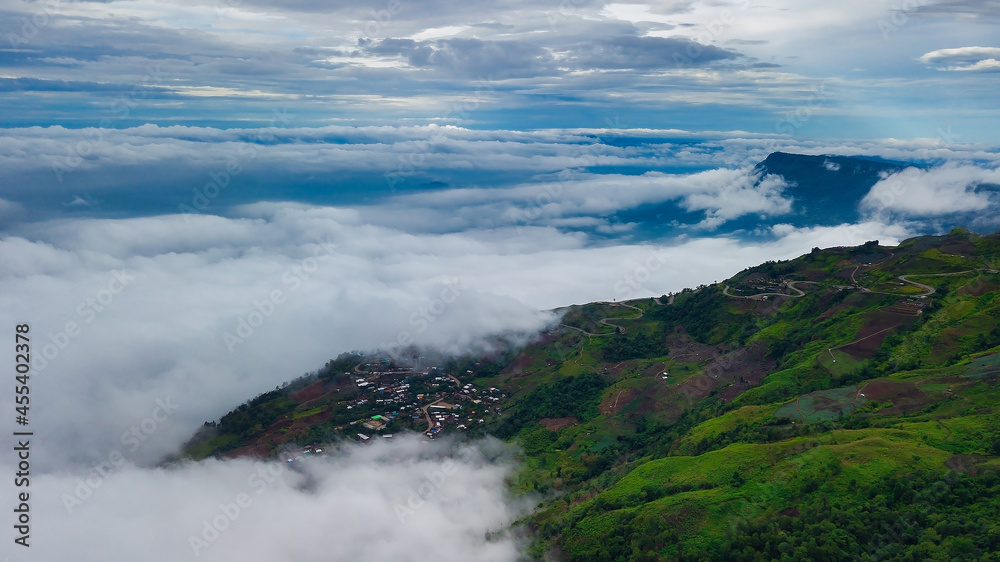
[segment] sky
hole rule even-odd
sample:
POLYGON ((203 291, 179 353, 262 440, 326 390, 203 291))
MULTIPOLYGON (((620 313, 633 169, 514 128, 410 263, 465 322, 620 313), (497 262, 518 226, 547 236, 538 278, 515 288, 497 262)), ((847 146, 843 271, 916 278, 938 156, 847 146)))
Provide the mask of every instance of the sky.
POLYGON ((9 126, 120 127, 146 123, 233 127, 266 124, 275 108, 294 104, 299 125, 351 125, 450 124, 479 129, 518 129, 604 127, 609 120, 640 128, 780 133, 782 118, 808 107, 814 114, 794 132, 806 138, 932 138, 949 127, 967 142, 992 142, 998 110, 994 94, 1000 56, 996 35, 1000 6, 995 0, 908 0, 896 3, 849 0, 838 3, 748 0, 701 2, 685 0, 627 3, 580 0, 466 2, 389 0, 359 2, 242 0, 77 2, 4 0, 0 7, 0 85, 5 107, 0 123, 9 126))
MULTIPOLYGON (((395 349, 409 342, 449 354, 486 352, 498 333, 523 344, 560 321, 556 308, 595 301, 655 296, 726 279, 746 267, 827 247, 878 241, 888 245, 960 223, 986 233, 1000 227, 1000 149, 996 87, 1000 73, 997 1, 816 2, 754 1, 607 3, 585 0, 460 2, 267 0, 69 2, 0 0, 0 333, 27 322, 33 338, 31 391, 33 548, 10 551, 13 487, 3 485, 0 554, 12 560, 400 560, 401 553, 428 552, 435 560, 515 560, 526 543, 509 525, 530 510, 532 498, 510 496, 507 486, 518 470, 516 445, 486 441, 425 444, 414 438, 356 448, 293 472, 276 462, 214 460, 162 468, 201 425, 349 350, 395 349), (822 208, 803 215, 796 198, 803 186, 754 167, 774 151, 873 158, 899 163, 862 197, 837 203, 857 211, 844 223, 822 221, 822 208)), ((0 392, 0 473, 14 474, 14 395, 0 392)), ((12 349, 0 349, 3 370, 13 367, 12 349)))

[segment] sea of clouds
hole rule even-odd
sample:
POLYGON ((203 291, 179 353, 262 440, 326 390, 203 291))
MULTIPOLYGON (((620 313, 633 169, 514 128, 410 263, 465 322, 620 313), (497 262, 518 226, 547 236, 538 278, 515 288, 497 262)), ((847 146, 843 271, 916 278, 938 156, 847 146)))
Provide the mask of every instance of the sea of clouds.
MULTIPOLYGON (((415 344, 453 354, 486 350, 497 333, 525 342, 559 321, 552 308, 594 301, 654 296, 722 279, 765 260, 791 258, 818 247, 853 245, 876 239, 888 245, 933 226, 932 220, 955 211, 995 214, 996 192, 980 187, 998 182, 995 153, 981 146, 943 147, 931 141, 780 146, 808 153, 870 154, 896 158, 923 150, 938 166, 928 171, 910 169, 882 180, 860 204, 867 218, 854 224, 799 228, 781 222, 790 205, 781 178, 755 183, 750 168, 775 145, 773 139, 707 139, 700 145, 625 148, 584 141, 589 132, 555 131, 532 133, 445 131, 431 148, 417 142, 424 129, 290 131, 284 140, 250 145, 247 131, 146 127, 108 134, 60 180, 51 164, 70 138, 83 143, 87 132, 61 129, 6 130, 0 138, 0 265, 0 330, 29 322, 32 340, 31 396, 33 528, 32 560, 178 560, 182 559, 327 560, 513 560, 521 542, 505 529, 528 509, 526 500, 509 497, 506 484, 517 469, 510 450, 496 442, 429 444, 406 438, 372 447, 353 448, 299 470, 255 461, 210 461, 157 468, 201 426, 251 397, 316 368, 341 352, 415 344), (666 239, 641 238, 617 213, 664 201, 693 212, 696 221, 684 235, 666 239), (382 186, 367 196, 337 191, 336 173, 369 172, 382 186), (745 213, 768 216, 771 226, 757 233, 712 231, 745 213), (220 194, 209 198, 204 189, 244 147, 253 146, 220 194), (398 172, 401 155, 422 155, 424 165, 390 187, 383 174, 398 172), (589 166, 664 166, 673 162, 689 172, 594 172, 589 166), (284 188, 308 176, 323 175, 323 191, 284 188), (445 186, 416 183, 429 170, 451 179, 445 186), (204 528, 218 517, 232 519, 210 541, 204 528), (427 482, 434 490, 410 507, 407 498, 427 482), (497 181, 455 183, 471 170, 497 181), (187 213, 181 205, 196 206, 199 189, 208 203, 187 213), (266 198, 253 185, 272 186, 266 198), (334 134, 357 141, 331 143, 334 134)), ((0 471, 13 475, 12 439, 3 437, 0 471)), ((14 412, 13 396, 4 392, 0 412, 14 412)))

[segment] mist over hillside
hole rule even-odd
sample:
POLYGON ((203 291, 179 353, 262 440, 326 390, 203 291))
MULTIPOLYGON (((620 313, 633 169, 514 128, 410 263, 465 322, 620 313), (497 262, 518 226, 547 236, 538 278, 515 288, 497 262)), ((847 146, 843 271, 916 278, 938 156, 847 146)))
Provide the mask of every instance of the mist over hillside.
MULTIPOLYGON (((3 316, 12 324, 30 319, 41 346, 33 357, 34 391, 49 398, 49 407, 35 411, 31 422, 46 435, 46 446, 33 451, 33 468, 49 480, 44 499, 47 511, 63 504, 69 527, 77 527, 74 504, 93 491, 94 505, 114 512, 131 484, 161 477, 194 481, 216 470, 211 463, 162 470, 152 468, 165 459, 175 459, 202 425, 349 350, 420 350, 446 358, 495 354, 503 346, 526 346, 564 322, 565 306, 662 295, 718 282, 751 265, 799 256, 815 247, 852 246, 874 239, 891 246, 916 233, 936 232, 972 214, 988 225, 996 204, 990 154, 972 145, 950 164, 902 164, 870 158, 776 154, 746 162, 742 151, 768 143, 705 140, 669 157, 660 154, 673 141, 641 139, 622 150, 615 143, 573 144, 576 132, 552 139, 524 133, 523 146, 550 153, 548 164, 515 150, 506 157, 522 166, 520 179, 486 188, 412 184, 412 177, 383 194, 356 201, 349 193, 291 187, 264 200, 243 181, 282 182, 280 174, 301 172, 310 147, 292 144, 294 136, 258 148, 258 155, 213 198, 205 196, 207 187, 154 189, 121 209, 129 160, 148 150, 193 150, 190 139, 209 130, 127 130, 108 138, 107 154, 72 172, 72 183, 38 179, 51 171, 22 161, 6 171, 19 181, 33 181, 40 190, 4 192, 5 209, 18 217, 3 226, 3 316), (919 209, 896 181, 901 177, 916 194, 950 202, 919 209), (828 192, 849 172, 852 188, 832 206, 828 192), (632 174, 628 167, 658 163, 689 169, 632 174), (72 202, 55 209, 46 206, 52 199, 72 202), (100 501, 97 488, 116 491, 100 501), (617 161, 617 169, 589 166, 617 161)), ((498 151, 487 133, 447 131, 467 157, 485 166, 498 151)), ((517 501, 494 522, 504 528, 526 512, 517 501)), ((867 148, 869 154, 900 158, 900 148, 867 148)), ((193 178, 209 172, 197 160, 183 167, 193 178)), ((26 135, 13 143, 44 148, 39 136, 26 135)), ((501 482, 515 471, 510 463, 497 467, 501 482)), ((64 516, 57 510, 48 514, 53 529, 64 516)), ((151 166, 169 166, 170 158, 159 154, 151 166)), ((355 146, 370 156, 382 146, 355 146)), ((198 148, 204 156, 219 148, 215 144, 198 148)))
POLYGON ((420 435, 426 446, 456 437, 475 443, 485 435, 498 436, 519 446, 511 496, 536 507, 510 528, 530 557, 575 560, 656 559, 753 559, 793 552, 799 557, 877 559, 913 556, 988 556, 999 547, 994 527, 981 523, 995 507, 1000 481, 1000 436, 995 427, 1000 337, 996 298, 1000 283, 1000 234, 984 236, 956 228, 946 236, 921 236, 886 246, 875 239, 853 247, 817 248, 792 260, 769 260, 720 282, 654 297, 571 306, 559 310, 559 322, 527 345, 501 341, 492 351, 449 358, 416 348, 340 354, 315 373, 252 399, 202 428, 185 450, 189 458, 287 458, 289 467, 325 456, 330 448, 382 447, 401 435, 420 435))
POLYGON ((26 562, 170 560, 513 561, 706 560, 990 560, 999 558, 996 379, 1000 148, 997 144, 996 78, 1000 63, 996 0, 797 2, 793 0, 488 1, 2 0, 0 9, 0 296, 0 370, 9 375, 0 399, 1 558, 26 562))

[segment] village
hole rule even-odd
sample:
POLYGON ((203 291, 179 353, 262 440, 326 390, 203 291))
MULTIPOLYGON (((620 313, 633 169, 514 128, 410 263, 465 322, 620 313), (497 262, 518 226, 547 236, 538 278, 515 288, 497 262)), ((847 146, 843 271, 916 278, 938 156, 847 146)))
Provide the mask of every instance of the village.
MULTIPOLYGON (((342 435, 354 440, 367 443, 377 438, 391 439, 395 430, 418 430, 429 440, 449 431, 464 431, 501 413, 501 402, 508 396, 496 387, 478 388, 471 382, 464 383, 453 374, 446 373, 443 367, 430 367, 418 370, 398 367, 383 359, 379 362, 360 363, 350 374, 353 381, 350 385, 353 395, 341 404, 346 410, 357 411, 360 416, 349 422, 333 428, 342 435)), ((470 379, 476 374, 470 369, 465 372, 463 378, 470 379)), ((310 446, 313 451, 318 447, 310 446)))

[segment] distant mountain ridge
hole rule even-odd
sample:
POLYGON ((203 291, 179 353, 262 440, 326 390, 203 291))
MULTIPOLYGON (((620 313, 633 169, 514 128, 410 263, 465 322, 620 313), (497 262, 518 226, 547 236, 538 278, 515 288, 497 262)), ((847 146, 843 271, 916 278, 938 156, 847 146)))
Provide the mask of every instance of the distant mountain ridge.
POLYGON ((794 198, 793 215, 803 217, 808 224, 827 226, 860 220, 859 204, 875 184, 884 178, 914 165, 864 157, 854 157, 827 155, 816 156, 775 152, 754 167, 754 171, 759 174, 761 180, 769 174, 780 175, 792 186, 785 192, 794 198))
MULTIPOLYGON (((809 155, 779 152, 769 154, 749 171, 754 187, 763 189, 763 184, 779 176, 787 185, 779 196, 792 202, 788 212, 750 212, 709 227, 715 234, 765 233, 776 223, 789 224, 798 228, 805 228, 863 222, 869 218, 860 204, 879 181, 909 168, 927 169, 926 163, 887 160, 876 156, 809 155)), ((675 199, 646 207, 621 211, 617 215, 618 220, 647 226, 651 238, 688 233, 693 226, 702 223, 706 216, 705 211, 686 208, 675 199)), ((975 217, 964 215, 938 219, 926 234, 945 232, 954 227, 973 224, 975 217)))

